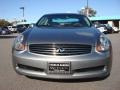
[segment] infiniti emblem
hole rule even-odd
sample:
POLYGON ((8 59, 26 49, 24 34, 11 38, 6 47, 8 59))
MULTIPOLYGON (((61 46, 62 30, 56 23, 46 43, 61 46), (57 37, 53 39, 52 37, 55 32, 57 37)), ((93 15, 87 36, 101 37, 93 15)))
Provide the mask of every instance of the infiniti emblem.
POLYGON ((63 48, 56 48, 55 52, 57 53, 61 53, 65 51, 63 48))

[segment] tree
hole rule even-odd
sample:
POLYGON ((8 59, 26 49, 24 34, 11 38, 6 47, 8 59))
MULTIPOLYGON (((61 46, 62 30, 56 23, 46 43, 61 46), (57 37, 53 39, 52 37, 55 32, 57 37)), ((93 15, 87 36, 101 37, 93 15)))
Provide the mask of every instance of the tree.
POLYGON ((11 25, 11 23, 3 19, 0 19, 0 27, 4 27, 10 25, 11 25))
POLYGON ((85 7, 83 8, 79 11, 78 12, 83 15, 85 15, 89 17, 95 16, 97 12, 95 12, 97 11, 92 8, 88 7, 85 7))

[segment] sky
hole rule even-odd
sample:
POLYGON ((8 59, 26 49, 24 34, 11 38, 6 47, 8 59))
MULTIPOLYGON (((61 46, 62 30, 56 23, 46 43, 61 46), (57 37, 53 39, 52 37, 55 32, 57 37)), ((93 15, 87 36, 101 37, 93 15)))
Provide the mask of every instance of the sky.
MULTIPOLYGON (((0 19, 13 20, 18 20, 22 19, 22 9, 21 11, 20 7, 25 7, 25 18, 28 22, 33 23, 37 22, 37 21, 42 15, 50 13, 65 13, 69 12, 74 13, 78 13, 78 11, 82 9, 85 5, 86 7, 87 0, 0 0, 0 19)), ((97 11, 97 15, 95 16, 120 16, 120 0, 88 0, 89 4, 89 8, 90 7, 96 10, 97 11)))

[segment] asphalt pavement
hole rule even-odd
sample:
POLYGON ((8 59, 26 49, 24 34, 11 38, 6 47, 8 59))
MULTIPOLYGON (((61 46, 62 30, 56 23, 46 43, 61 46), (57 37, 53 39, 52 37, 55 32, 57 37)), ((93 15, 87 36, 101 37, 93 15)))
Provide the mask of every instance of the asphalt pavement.
POLYGON ((55 80, 50 80, 44 79, 30 78, 16 74, 17 73, 13 70, 12 63, 12 55, 11 50, 12 52, 12 47, 13 41, 15 37, 13 34, 13 36, 9 36, 3 37, 5 36, 0 37, 0 90, 120 90, 120 32, 119 34, 115 34, 107 35, 108 39, 109 37, 111 41, 113 46, 113 61, 111 74, 108 78, 100 80, 98 79, 91 79, 81 80, 77 80, 71 81, 73 80, 67 81, 61 80, 63 81, 55 80))

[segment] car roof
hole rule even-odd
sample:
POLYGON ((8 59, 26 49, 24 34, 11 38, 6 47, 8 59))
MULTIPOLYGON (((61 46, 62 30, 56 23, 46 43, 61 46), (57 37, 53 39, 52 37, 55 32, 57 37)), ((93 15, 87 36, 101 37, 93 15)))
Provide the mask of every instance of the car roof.
POLYGON ((83 16, 85 16, 80 14, 74 13, 53 13, 49 14, 45 14, 44 16, 48 16, 61 15, 74 15, 83 16))

